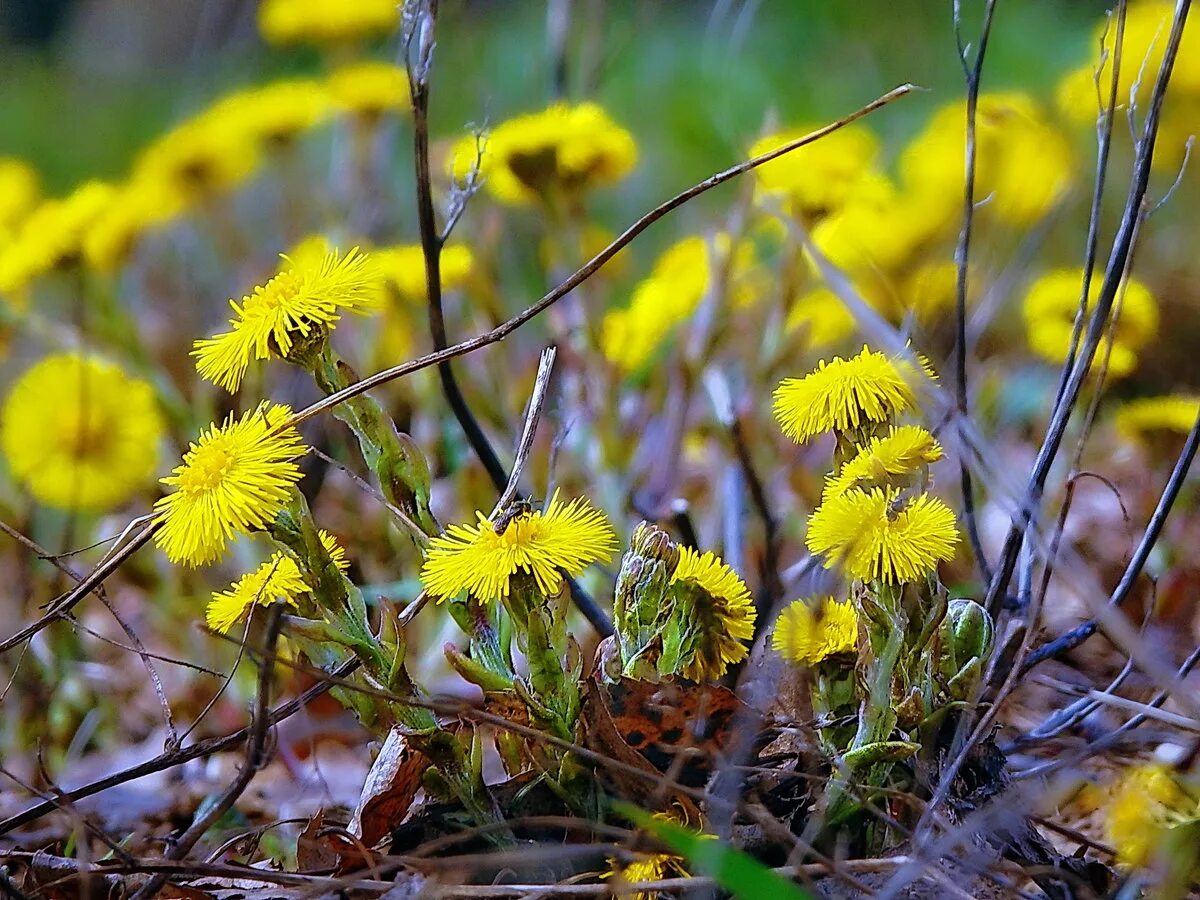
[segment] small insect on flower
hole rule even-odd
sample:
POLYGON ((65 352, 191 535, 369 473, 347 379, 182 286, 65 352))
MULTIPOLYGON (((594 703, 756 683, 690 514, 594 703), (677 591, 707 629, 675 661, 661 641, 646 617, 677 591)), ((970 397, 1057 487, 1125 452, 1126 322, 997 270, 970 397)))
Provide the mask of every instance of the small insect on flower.
POLYGON ((196 358, 199 375, 233 392, 237 390, 252 359, 267 359, 274 355, 286 358, 296 339, 310 336, 319 329, 331 329, 340 318, 341 310, 363 314, 379 304, 378 278, 367 257, 354 248, 343 256, 331 251, 316 261, 294 262, 285 256, 280 272, 238 303, 229 301, 236 315, 230 321, 233 330, 195 342, 192 354, 196 358))
POLYGON ((884 354, 864 346, 860 353, 848 360, 836 356, 829 362, 822 360, 815 371, 801 378, 789 378, 781 382, 774 394, 774 414, 785 434, 798 443, 803 443, 820 434, 834 430, 847 431, 866 423, 884 423, 914 406, 917 400, 907 375, 909 366, 895 363, 884 354))
POLYGON ((814 665, 831 656, 854 651, 857 647, 858 619, 853 605, 849 600, 840 602, 826 596, 813 604, 803 600, 794 601, 780 613, 772 638, 772 647, 788 660, 810 666, 814 665))
POLYGON ((939 561, 952 559, 959 538, 954 513, 940 500, 925 493, 901 505, 899 490, 876 489, 868 491, 854 489, 825 501, 809 518, 806 546, 815 554, 824 554, 826 568, 841 565, 851 577, 866 581, 877 579, 892 584, 918 581, 933 572, 939 561))
MULTIPOLYGON (((214 592, 206 610, 206 625, 213 631, 225 633, 244 616, 254 604, 269 605, 278 600, 297 606, 297 598, 311 590, 292 557, 282 552, 276 552, 256 570, 235 582, 225 592, 214 592)), ((322 544, 338 570, 344 572, 349 566, 344 549, 329 532, 322 530, 319 535, 322 544)))
POLYGON ((839 496, 851 489, 878 486, 886 482, 889 477, 909 475, 942 458, 943 448, 927 430, 919 426, 906 425, 892 428, 886 436, 875 437, 835 475, 828 478, 824 491, 824 499, 839 496))
POLYGON ((724 675, 729 665, 739 662, 747 656, 746 642, 753 638, 756 613, 748 587, 736 572, 710 551, 701 554, 688 547, 680 547, 678 564, 672 577, 672 583, 690 587, 694 604, 688 625, 695 634, 692 657, 680 670, 685 677, 697 682, 713 681, 724 675))
POLYGON ((59 354, 44 358, 15 382, 0 415, 0 444, 13 475, 26 485, 37 501, 56 508, 102 512, 120 505, 152 482, 164 426, 151 385, 130 377, 112 363, 79 354, 59 354))
POLYGON ((479 511, 477 525, 451 525, 443 535, 433 539, 420 576, 423 588, 440 601, 466 591, 484 603, 508 596, 511 577, 520 572, 533 576, 540 591, 547 595, 555 595, 561 584, 563 571, 575 576, 593 562, 610 559, 618 546, 616 536, 604 515, 582 498, 563 504, 556 491, 544 512, 518 507, 515 513, 494 523, 479 511))
POLYGON ((217 560, 231 537, 261 529, 271 522, 287 501, 291 488, 300 478, 300 469, 295 460, 307 452, 295 427, 283 425, 292 414, 287 406, 265 403, 236 421, 231 414, 223 426, 211 425, 189 449, 172 475, 161 479, 163 484, 176 488, 156 503, 158 530, 155 540, 173 562, 196 566, 217 560))

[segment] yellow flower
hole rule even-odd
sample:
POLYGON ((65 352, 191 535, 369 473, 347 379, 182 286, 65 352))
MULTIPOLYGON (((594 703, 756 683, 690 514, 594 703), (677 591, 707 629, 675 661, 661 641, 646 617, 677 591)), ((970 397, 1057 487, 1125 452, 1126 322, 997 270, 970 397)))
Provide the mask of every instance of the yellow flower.
MULTIPOLYGON (((786 202, 785 209, 799 218, 810 218, 826 214, 839 208, 862 187, 863 180, 874 174, 873 166, 879 151, 878 140, 870 130, 862 126, 852 125, 841 129, 795 151, 761 166, 755 170, 756 194, 759 198, 775 197, 786 202)), ((816 125, 793 128, 764 137, 751 146, 748 156, 761 155, 815 130, 816 125)))
POLYGON ((304 338, 321 329, 331 329, 340 318, 340 310, 363 314, 379 302, 378 277, 367 257, 354 248, 343 257, 332 251, 317 261, 295 263, 286 257, 279 273, 238 302, 229 301, 236 315, 230 321, 233 330, 195 342, 192 354, 196 358, 199 375, 233 392, 237 390, 252 359, 266 359, 274 355, 286 358, 296 337, 304 338))
POLYGON ((1108 842, 1118 851, 1118 862, 1128 866, 1143 866, 1150 862, 1156 850, 1160 848, 1167 831, 1175 827, 1195 824, 1200 818, 1200 799, 1180 782, 1172 770, 1161 764, 1144 764, 1129 769, 1114 786, 1106 811, 1105 822, 1108 842))
POLYGON ((201 112, 158 137, 141 152, 135 160, 131 176, 132 181, 159 181, 189 202, 200 202, 215 194, 235 188, 252 175, 260 163, 259 147, 241 129, 231 128, 223 116, 215 116, 201 112))
MULTIPOLYGON (((637 371, 649 361, 658 347, 668 338, 675 327, 695 313, 709 290, 712 271, 720 269, 722 262, 732 250, 728 235, 719 234, 710 239, 696 236, 683 239, 667 249, 656 262, 649 276, 636 286, 629 307, 608 312, 603 320, 601 346, 606 357, 626 373, 637 371)), ((753 285, 747 284, 755 263, 754 248, 749 242, 742 242, 733 247, 729 273, 731 301, 739 306, 752 299, 753 285)))
POLYGON ((1145 432, 1157 430, 1170 431, 1186 434, 1191 430, 1200 412, 1200 395, 1168 395, 1144 398, 1125 402, 1116 413, 1114 419, 1117 432, 1129 440, 1138 440, 1145 432))
POLYGON ((3 450, 13 475, 25 484, 39 502, 58 508, 100 512, 119 506, 151 482, 164 426, 151 386, 128 376, 112 363, 78 354, 62 354, 45 357, 16 381, 5 403, 0 423, 3 450))
MULTIPOLYGON (((507 204, 526 204, 558 194, 574 194, 622 179, 636 165, 637 147, 631 134, 613 122, 602 108, 593 103, 570 105, 559 103, 541 112, 520 116, 500 124, 486 137, 480 171, 488 190, 498 199, 507 204)), ((452 174, 459 180, 464 179, 477 158, 477 140, 472 134, 459 142, 452 155, 452 174)))
MULTIPOLYGON (((427 299, 427 286, 423 250, 419 244, 395 246, 374 251, 371 257, 385 282, 393 288, 402 300, 423 305, 427 299)), ((454 245, 443 248, 440 259, 441 287, 444 292, 461 286, 471 274, 474 264, 474 259, 470 248, 464 245, 454 245)))
POLYGON ((809 347, 824 348, 841 343, 855 332, 856 318, 835 293, 826 287, 818 287, 795 300, 787 316, 785 327, 788 331, 803 331, 809 347))
POLYGON ((268 149, 291 142, 300 134, 323 123, 330 112, 330 98, 324 85, 313 79, 285 79, 236 91, 219 99, 198 117, 199 123, 238 142, 268 149))
POLYGON ((948 316, 953 316, 957 300, 957 266, 951 259, 923 263, 914 268, 904 280, 899 291, 899 300, 903 312, 911 311, 921 323, 934 325, 948 316))
MULTIPOLYGON (((1058 269, 1043 275, 1030 286, 1023 303, 1023 312, 1028 340, 1035 353, 1052 363, 1062 363, 1067 357, 1074 319, 1078 307, 1082 283, 1082 271, 1078 269, 1058 269)), ((1148 289, 1139 281, 1130 278, 1119 295, 1120 315, 1111 343, 1106 333, 1097 350, 1096 363, 1104 359, 1110 342, 1112 351, 1108 356, 1108 372, 1113 377, 1120 377, 1130 373, 1136 367, 1138 351, 1156 334, 1159 319, 1157 303, 1148 289)), ((1093 310, 1104 278, 1097 272, 1089 283, 1088 308, 1093 310)))
POLYGON ((213 425, 191 444, 173 475, 161 479, 162 483, 177 489, 156 502, 157 544, 164 549, 171 561, 196 566, 219 558, 227 542, 235 535, 261 529, 270 523, 287 501, 291 488, 302 474, 295 460, 306 451, 294 426, 281 427, 291 414, 289 407, 265 402, 236 421, 231 414, 223 426, 213 425))
POLYGON ((451 525, 444 534, 433 539, 420 576, 423 588, 440 600, 466 592, 485 602, 508 596, 512 575, 522 572, 533 577, 539 590, 546 595, 556 594, 561 584, 563 571, 575 576, 593 562, 610 559, 617 546, 616 536, 604 515, 581 498, 562 504, 556 491, 545 511, 522 512, 508 522, 500 534, 482 512, 477 512, 478 525, 451 525))
MULTIPOLYGON (((255 603, 267 605, 280 600, 295 606, 300 595, 311 592, 294 559, 283 552, 277 552, 254 572, 244 576, 223 592, 214 592, 206 610, 206 622, 208 629, 224 634, 242 618, 255 603)), ((322 544, 339 571, 345 572, 348 566, 344 549, 328 531, 320 530, 319 535, 322 544)))
POLYGON ((774 414, 785 434, 799 444, 817 435, 833 430, 848 431, 868 422, 883 423, 914 406, 916 399, 912 387, 901 372, 909 367, 895 364, 884 353, 864 347, 860 353, 848 360, 835 356, 831 362, 820 361, 815 371, 803 377, 783 380, 774 392, 774 414))
POLYGON ((47 200, 34 209, 24 221, 14 240, 0 251, 0 293, 14 292, 51 270, 78 261, 82 251, 82 243, 87 230, 113 199, 115 189, 108 182, 88 181, 65 198, 47 200))
MULTIPOLYGON (((1071 185, 1074 163, 1068 140, 1050 123, 1036 102, 1028 95, 1012 92, 980 95, 976 120, 976 200, 988 199, 980 208, 980 214, 1011 226, 1029 226, 1043 217, 1058 203, 1071 185)), ((964 183, 966 112, 961 101, 945 106, 935 114, 923 132, 912 141, 901 158, 900 167, 907 191, 930 209, 936 209, 948 216, 955 216, 961 205, 964 183)))
POLYGON ((685 677, 697 682, 713 681, 723 676, 728 666, 744 659, 747 654, 746 642, 753 638, 756 613, 748 587, 733 570, 710 551, 700 554, 688 547, 680 546, 679 561, 671 579, 672 583, 683 583, 701 590, 692 614, 698 636, 693 657, 680 671, 685 677))
POLYGON ((89 266, 98 271, 111 272, 127 259, 140 237, 148 231, 169 221, 183 210, 184 198, 163 182, 144 179, 130 182, 121 187, 88 229, 83 241, 84 256, 89 266))
POLYGON ((806 545, 812 553, 824 555, 826 569, 841 565, 851 577, 865 581, 878 580, 893 584, 920 580, 933 572, 939 561, 952 559, 959 537, 953 512, 941 501, 924 493, 897 509, 900 491, 879 489, 867 491, 854 489, 825 501, 809 518, 806 545))
POLYGON ((838 473, 827 480, 823 496, 825 500, 841 495, 850 489, 879 486, 886 483, 890 476, 903 476, 921 471, 925 466, 942 458, 943 450, 931 433, 919 426, 905 425, 891 428, 889 434, 872 438, 869 443, 861 447, 858 454, 844 465, 838 473))
POLYGON ((258 19, 259 31, 268 42, 276 44, 310 43, 319 44, 353 41, 391 32, 400 22, 400 5, 393 0, 263 0, 259 8, 258 19))
POLYGON ((810 666, 814 665, 831 656, 854 651, 857 647, 858 619, 853 605, 849 600, 841 602, 826 597, 811 605, 803 600, 794 601, 780 613, 772 639, 772 647, 788 660, 810 666))
POLYGON ((377 119, 386 113, 401 113, 410 110, 409 83, 405 69, 392 63, 371 60, 344 65, 330 74, 327 86, 334 103, 340 110, 369 120, 377 119))
POLYGON ((18 224, 36 206, 40 193, 40 181, 36 170, 23 160, 13 157, 0 157, 0 234, 18 224))

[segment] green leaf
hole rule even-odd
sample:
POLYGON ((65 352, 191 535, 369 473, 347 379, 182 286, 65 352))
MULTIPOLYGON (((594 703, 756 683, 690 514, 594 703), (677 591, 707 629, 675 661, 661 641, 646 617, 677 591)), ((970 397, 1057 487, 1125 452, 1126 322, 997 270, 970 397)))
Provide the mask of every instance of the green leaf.
POLYGON ((673 822, 655 818, 644 810, 626 803, 617 802, 613 805, 616 812, 651 834, 664 845, 687 860, 690 870, 696 874, 708 876, 735 898, 751 900, 768 896, 777 900, 812 900, 812 895, 797 886, 789 879, 773 871, 744 852, 673 822))

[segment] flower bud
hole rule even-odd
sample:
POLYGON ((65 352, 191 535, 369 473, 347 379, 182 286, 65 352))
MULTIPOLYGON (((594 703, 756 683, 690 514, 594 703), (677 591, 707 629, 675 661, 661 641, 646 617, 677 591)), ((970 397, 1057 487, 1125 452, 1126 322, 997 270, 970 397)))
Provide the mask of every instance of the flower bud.
POLYGON ((623 558, 614 593, 614 624, 622 668, 628 676, 640 660, 650 672, 654 670, 654 661, 648 652, 659 637, 662 625, 669 615, 671 603, 670 587, 672 577, 679 562, 679 548, 664 531, 647 522, 643 522, 634 530, 629 549, 623 558))

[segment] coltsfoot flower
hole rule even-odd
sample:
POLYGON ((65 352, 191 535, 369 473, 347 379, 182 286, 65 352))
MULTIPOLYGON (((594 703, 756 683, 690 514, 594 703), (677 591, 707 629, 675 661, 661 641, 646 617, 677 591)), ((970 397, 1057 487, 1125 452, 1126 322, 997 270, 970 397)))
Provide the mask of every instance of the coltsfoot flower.
POLYGON ((403 113, 409 111, 411 103, 408 77, 404 68, 388 62, 371 60, 343 65, 331 73, 327 81, 327 88, 334 105, 339 111, 357 116, 368 121, 373 121, 386 114, 403 113))
MULTIPOLYGON (((225 592, 215 592, 206 609, 206 624, 213 631, 225 633, 244 616, 254 604, 269 605, 277 600, 296 606, 298 597, 311 591, 294 559, 285 553, 277 552, 256 570, 235 582, 225 592)), ((328 531, 320 530, 319 535, 322 544, 339 571, 345 572, 349 565, 344 549, 328 531)))
POLYGON ((258 21, 260 32, 267 41, 274 44, 310 43, 315 44, 343 43, 388 33, 400 23, 400 5, 394 0, 263 0, 259 8, 258 21))
POLYGON ((545 511, 523 511, 506 522, 493 523, 481 512, 477 512, 478 523, 474 525, 451 525, 442 536, 433 539, 420 576, 423 587, 439 601, 466 592, 487 603, 508 596, 511 580, 519 571, 532 576, 543 595, 557 594, 562 582, 562 571, 576 576, 593 562, 610 559, 617 548, 617 538, 604 514, 596 510, 584 499, 575 499, 563 505, 556 491, 545 511))
POLYGON ((160 480, 175 490, 159 500, 155 506, 159 528, 155 540, 173 562, 195 566, 212 562, 220 556, 230 538, 264 528, 275 518, 301 474, 296 459, 307 451, 294 427, 282 425, 292 415, 289 407, 265 402, 236 421, 231 414, 223 426, 212 425, 192 444, 173 474, 160 480))
POLYGON ((906 366, 898 365, 883 353, 864 346, 860 353, 848 359, 835 356, 830 362, 820 361, 816 370, 803 377, 784 379, 774 393, 773 413, 785 434, 799 444, 820 434, 834 430, 847 431, 866 423, 885 423, 916 405, 916 396, 905 374, 906 366))
POLYGON ((1118 861, 1127 866, 1143 866, 1150 862, 1156 850, 1163 846, 1164 840, 1171 829, 1200 823, 1200 796, 1189 790, 1170 768, 1161 764, 1145 764, 1130 768, 1115 785, 1105 812, 1106 835, 1109 843, 1117 850, 1118 861))
POLYGON ((252 359, 266 359, 274 355, 287 357, 297 337, 307 337, 320 328, 332 328, 343 312, 364 313, 379 304, 378 276, 366 256, 354 248, 343 256, 333 251, 314 261, 294 262, 285 256, 281 272, 238 302, 229 301, 236 315, 230 320, 231 330, 206 339, 196 341, 192 352, 200 375, 232 392, 237 390, 252 359))
POLYGON ((887 435, 873 438, 835 475, 827 480, 824 492, 825 499, 842 495, 850 489, 878 486, 886 482, 889 477, 909 475, 942 458, 943 450, 933 435, 921 426, 905 425, 892 428, 887 435))
POLYGON ((25 484, 38 502, 61 509, 105 511, 120 505, 150 483, 156 466, 164 425, 150 384, 128 376, 116 365, 94 357, 77 354, 59 354, 43 358, 16 381, 4 405, 0 425, 3 450, 13 475, 25 484))
POLYGON ((1149 432, 1160 431, 1188 434, 1200 413, 1200 395, 1167 395, 1136 399, 1123 404, 1115 413, 1114 422, 1117 432, 1127 440, 1139 440, 1149 432))
POLYGON ((853 604, 849 600, 840 602, 829 596, 811 604, 803 599, 795 601, 785 608, 779 617, 772 638, 772 647, 788 660, 810 666, 814 665, 833 655, 855 651, 857 646, 858 620, 853 604))
MULTIPOLYGON (((690 661, 685 662, 680 671, 685 677, 698 682, 713 681, 723 676, 729 665, 739 662, 748 654, 746 642, 753 638, 756 613, 748 587, 736 572, 710 551, 702 554, 688 547, 680 547, 678 564, 672 577, 672 584, 687 586, 693 607, 688 618, 687 629, 690 633, 690 661)), ((685 652, 682 658, 686 660, 689 654, 685 652)))
POLYGON ((959 536, 953 511, 937 498, 925 493, 899 506, 899 491, 876 488, 869 491, 854 489, 825 501, 809 518, 806 546, 812 553, 824 555, 826 568, 841 565, 851 577, 865 581, 878 580, 893 584, 917 581, 933 572, 939 562, 952 559, 959 536))

